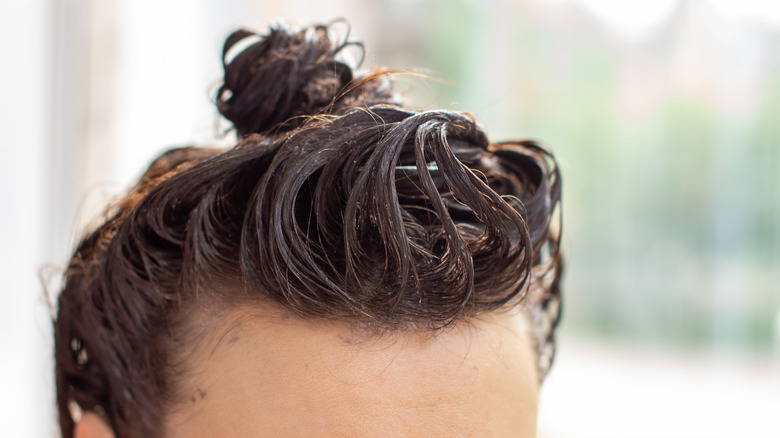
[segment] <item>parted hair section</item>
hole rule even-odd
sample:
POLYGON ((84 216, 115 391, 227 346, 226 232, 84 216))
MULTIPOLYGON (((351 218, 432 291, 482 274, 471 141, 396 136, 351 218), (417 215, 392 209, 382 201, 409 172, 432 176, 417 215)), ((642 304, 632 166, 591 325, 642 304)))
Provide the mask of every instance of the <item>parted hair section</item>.
POLYGON ((554 329, 559 317, 560 239, 560 174, 551 153, 532 141, 491 143, 469 114, 446 111, 414 111, 400 107, 387 75, 375 72, 359 75, 338 55, 354 43, 330 41, 328 25, 297 29, 278 25, 262 36, 242 29, 229 37, 224 48, 225 80, 216 97, 217 109, 234 124, 241 141, 231 150, 176 148, 158 158, 130 194, 114 207, 103 224, 80 243, 67 270, 55 326, 58 400, 63 437, 72 437, 74 407, 103 414, 119 437, 159 436, 164 414, 176 391, 173 371, 180 361, 176 346, 187 342, 194 308, 206 305, 229 306, 273 302, 304 318, 338 319, 393 330, 438 330, 460 319, 519 304, 530 313, 539 350, 540 376, 545 374, 552 358, 554 329))

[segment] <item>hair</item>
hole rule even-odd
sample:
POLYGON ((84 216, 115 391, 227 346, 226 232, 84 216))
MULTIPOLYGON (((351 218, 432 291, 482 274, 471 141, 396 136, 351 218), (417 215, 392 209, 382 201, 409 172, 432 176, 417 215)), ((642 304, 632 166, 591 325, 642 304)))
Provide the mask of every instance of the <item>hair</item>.
POLYGON ((552 154, 532 140, 491 143, 469 114, 447 111, 414 111, 400 107, 388 75, 383 70, 357 76, 340 54, 351 42, 332 43, 323 24, 299 30, 279 25, 263 36, 242 29, 229 36, 223 49, 224 81, 215 100, 220 113, 232 122, 240 141, 229 151, 191 147, 170 150, 155 160, 136 186, 106 214, 106 221, 79 243, 66 272, 55 325, 56 375, 60 424, 64 438, 73 436, 72 406, 102 414, 119 437, 159 436, 167 404, 172 400, 177 346, 184 341, 197 307, 275 303, 304 318, 338 319, 393 330, 439 330, 459 320, 493 310, 522 305, 532 317, 539 355, 539 373, 543 377, 552 361, 554 330, 559 318, 561 258, 559 253, 561 179, 552 154), (246 41, 251 42, 237 55, 230 57, 246 41))

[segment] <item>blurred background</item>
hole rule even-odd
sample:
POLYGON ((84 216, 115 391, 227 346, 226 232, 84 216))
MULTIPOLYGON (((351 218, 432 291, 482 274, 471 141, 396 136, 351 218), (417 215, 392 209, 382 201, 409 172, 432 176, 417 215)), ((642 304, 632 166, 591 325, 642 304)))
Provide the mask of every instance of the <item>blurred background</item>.
POLYGON ((221 74, 221 43, 232 30, 243 25, 261 31, 280 17, 299 25, 346 17, 352 25, 350 38, 364 41, 368 51, 363 67, 427 68, 443 81, 400 78, 398 85, 415 107, 472 111, 494 140, 534 137, 553 148, 563 169, 566 262, 565 305, 557 361, 541 392, 539 438, 626 437, 780 437, 780 79, 780 3, 767 0, 363 0, 320 1, 128 0, 1 0, 0 5, 0 43, 4 59, 0 68, 0 123, 2 127, 0 253, 0 428, 5 436, 48 437, 56 435, 51 352, 50 299, 44 290, 57 291, 59 275, 84 228, 96 223, 105 205, 128 188, 155 154, 174 145, 230 142, 211 102, 221 74))

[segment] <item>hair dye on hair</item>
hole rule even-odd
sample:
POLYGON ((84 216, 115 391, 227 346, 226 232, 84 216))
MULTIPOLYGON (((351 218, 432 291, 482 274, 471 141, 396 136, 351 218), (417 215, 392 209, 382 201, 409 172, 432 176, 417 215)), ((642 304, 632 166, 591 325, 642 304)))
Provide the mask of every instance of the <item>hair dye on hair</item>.
POLYGON ((230 35, 223 48, 225 79, 217 93, 216 108, 233 124, 241 141, 232 149, 220 150, 191 147, 170 150, 155 160, 135 188, 110 211, 105 222, 79 243, 66 273, 55 326, 58 404, 63 437, 71 438, 74 424, 68 406, 103 414, 119 437, 157 436, 175 387, 176 346, 186 341, 192 310, 198 306, 234 306, 271 301, 304 318, 338 319, 390 330, 439 330, 461 319, 510 306, 524 306, 532 317, 538 346, 540 375, 545 375, 552 359, 555 326, 559 317, 561 179, 553 157, 542 145, 529 141, 491 143, 469 114, 446 111, 416 111, 400 106, 389 77, 380 71, 359 76, 336 56, 353 42, 331 42, 327 25, 298 30, 280 25, 262 36, 242 29, 230 35), (230 49, 249 38, 255 39, 236 54, 230 49))

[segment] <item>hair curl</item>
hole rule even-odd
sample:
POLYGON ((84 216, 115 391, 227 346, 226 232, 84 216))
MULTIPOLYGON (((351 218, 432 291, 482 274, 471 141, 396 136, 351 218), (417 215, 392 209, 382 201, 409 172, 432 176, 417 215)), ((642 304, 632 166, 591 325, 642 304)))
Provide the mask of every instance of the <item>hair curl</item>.
POLYGON ((398 106, 386 75, 381 72, 355 77, 352 68, 336 58, 349 43, 331 44, 326 25, 297 30, 278 26, 229 60, 230 49, 253 33, 241 29, 228 38, 223 51, 225 79, 217 94, 217 108, 233 123, 242 140, 228 151, 188 147, 169 151, 155 161, 134 190, 115 207, 106 221, 79 244, 67 271, 55 326, 58 400, 63 437, 70 438, 74 427, 68 405, 75 402, 83 409, 103 413, 119 437, 157 436, 174 389, 172 368, 192 310, 199 302, 226 307, 270 299, 305 318, 336 318, 391 329, 437 330, 461 318, 523 302, 533 318, 538 339, 540 375, 544 375, 552 358, 554 328, 559 318, 560 236, 560 175, 550 152, 530 140, 491 144, 470 115, 446 111, 413 112, 398 106))

